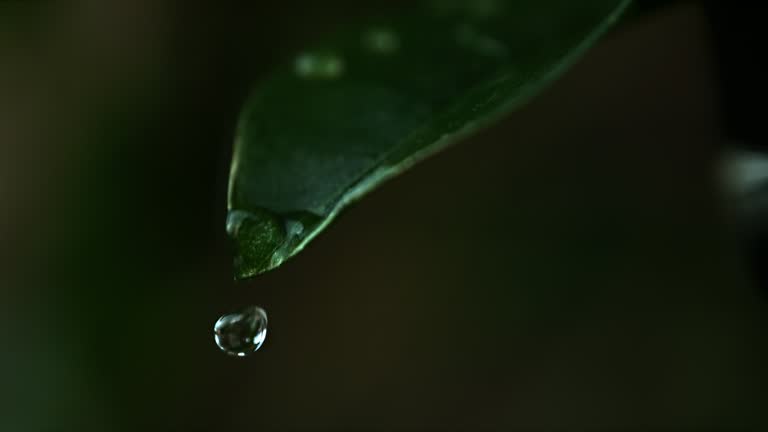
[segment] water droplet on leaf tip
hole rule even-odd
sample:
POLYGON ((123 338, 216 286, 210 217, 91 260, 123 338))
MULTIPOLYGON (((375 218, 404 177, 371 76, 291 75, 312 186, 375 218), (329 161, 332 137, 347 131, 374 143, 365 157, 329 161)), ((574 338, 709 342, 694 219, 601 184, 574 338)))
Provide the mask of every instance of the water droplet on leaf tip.
POLYGON ((239 312, 227 314, 220 317, 216 322, 214 326, 214 330, 215 342, 220 349, 231 356, 243 357, 251 354, 258 350, 262 345, 266 337, 267 329, 267 315, 265 310, 257 306, 251 306, 239 312))

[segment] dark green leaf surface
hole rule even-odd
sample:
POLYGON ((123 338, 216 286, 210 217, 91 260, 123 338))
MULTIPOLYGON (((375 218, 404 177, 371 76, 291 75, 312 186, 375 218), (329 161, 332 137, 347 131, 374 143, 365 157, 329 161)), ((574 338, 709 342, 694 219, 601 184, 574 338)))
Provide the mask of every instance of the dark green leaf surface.
POLYGON ((418 1, 399 16, 381 19, 297 54, 292 64, 285 65, 257 87, 243 111, 237 133, 230 176, 227 230, 236 244, 235 278, 246 278, 279 266, 283 261, 297 253, 333 220, 340 210, 387 179, 521 105, 559 75, 614 22, 628 6, 629 0, 497 0, 418 1))

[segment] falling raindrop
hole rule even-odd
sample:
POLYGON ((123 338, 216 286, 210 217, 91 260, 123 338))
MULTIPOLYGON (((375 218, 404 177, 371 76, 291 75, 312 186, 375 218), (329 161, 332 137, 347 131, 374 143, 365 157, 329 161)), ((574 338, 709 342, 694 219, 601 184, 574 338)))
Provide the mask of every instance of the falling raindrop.
POLYGON ((230 355, 239 357, 243 357, 251 354, 259 349, 265 340, 267 331, 267 315, 263 308, 256 306, 251 306, 240 312, 228 314, 223 316, 218 319, 214 326, 214 333, 216 343, 221 350, 230 355))

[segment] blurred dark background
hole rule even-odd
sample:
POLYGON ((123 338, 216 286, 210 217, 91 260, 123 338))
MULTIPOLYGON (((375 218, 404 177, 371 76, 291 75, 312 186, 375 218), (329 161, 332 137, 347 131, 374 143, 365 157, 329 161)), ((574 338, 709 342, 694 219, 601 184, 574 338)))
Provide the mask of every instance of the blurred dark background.
POLYGON ((306 251, 276 271, 244 283, 232 283, 231 250, 224 233, 226 179, 236 116, 252 83, 303 43, 351 21, 398 5, 393 2, 273 1, 243 5, 152 0, 31 2, 0 1, 0 431, 449 430, 764 430, 766 401, 765 282, 765 205, 746 205, 720 185, 722 152, 735 146, 757 150, 766 143, 757 107, 765 88, 755 58, 759 13, 720 2, 653 2, 610 34, 564 77, 531 104, 490 129, 418 166, 351 208, 306 251), (262 350, 246 360, 226 357, 213 344, 212 324, 219 315, 255 302, 270 312, 269 336, 262 350))

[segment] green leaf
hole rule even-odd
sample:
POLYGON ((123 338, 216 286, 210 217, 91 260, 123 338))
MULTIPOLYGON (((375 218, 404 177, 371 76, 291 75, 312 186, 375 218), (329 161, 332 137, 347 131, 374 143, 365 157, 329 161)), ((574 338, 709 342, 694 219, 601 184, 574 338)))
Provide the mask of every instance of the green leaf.
POLYGON ((630 0, 438 0, 417 2, 399 15, 382 19, 330 39, 296 55, 292 63, 284 65, 258 86, 243 110, 237 133, 230 176, 227 230, 236 245, 235 278, 247 278, 276 267, 299 251, 331 222, 342 209, 389 178, 439 150, 486 125, 530 99, 572 64, 626 9, 630 0))

